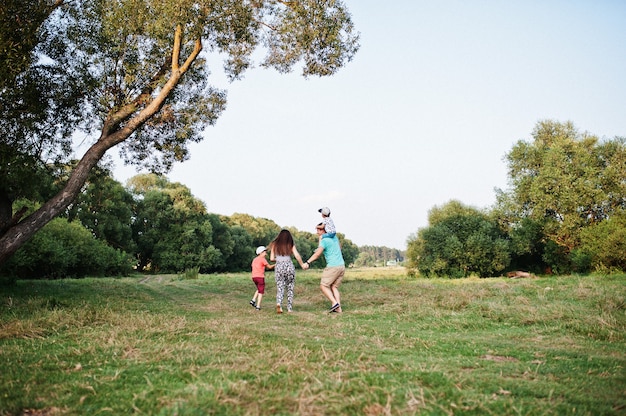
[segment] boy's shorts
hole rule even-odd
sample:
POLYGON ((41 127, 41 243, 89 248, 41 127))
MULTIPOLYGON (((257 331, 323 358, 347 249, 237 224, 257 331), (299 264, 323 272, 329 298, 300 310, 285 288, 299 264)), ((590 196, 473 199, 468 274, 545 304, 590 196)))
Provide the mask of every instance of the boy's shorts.
POLYGON ((345 266, 336 266, 332 267, 326 267, 323 271, 321 279, 321 285, 325 287, 329 287, 332 285, 339 286, 344 276, 345 270, 345 266))
POLYGON ((252 279, 256 286, 259 294, 264 294, 265 284, 265 278, 263 277, 253 277, 252 279))

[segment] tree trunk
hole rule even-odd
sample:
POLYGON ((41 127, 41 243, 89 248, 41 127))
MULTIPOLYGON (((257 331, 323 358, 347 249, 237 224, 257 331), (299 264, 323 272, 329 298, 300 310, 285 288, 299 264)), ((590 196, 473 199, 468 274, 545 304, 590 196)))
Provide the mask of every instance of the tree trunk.
POLYGON ((40 229, 51 220, 65 210, 74 200, 80 191, 86 181, 90 171, 98 162, 109 148, 117 143, 110 144, 106 138, 101 138, 98 142, 88 149, 88 150, 72 172, 68 181, 63 189, 36 211, 17 224, 9 228, 6 232, 0 239, 0 264, 6 261, 20 247, 25 243, 40 229))
POLYGON ((13 206, 11 198, 4 192, 0 192, 0 235, 4 234, 4 231, 10 227, 12 216, 12 206, 13 206))

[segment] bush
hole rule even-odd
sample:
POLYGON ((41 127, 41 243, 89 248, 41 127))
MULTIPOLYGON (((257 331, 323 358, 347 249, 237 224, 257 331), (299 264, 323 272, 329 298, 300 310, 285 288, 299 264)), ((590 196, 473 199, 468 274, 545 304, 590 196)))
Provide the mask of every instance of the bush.
POLYGON ((104 242, 95 238, 89 231, 77 222, 68 223, 66 219, 58 218, 53 220, 39 231, 33 238, 16 252, 3 267, 0 274, 17 278, 48 278, 83 277, 89 275, 97 276, 126 275, 130 274, 134 262, 131 256, 109 246, 104 242))
POLYGON ((194 267, 196 268, 190 268, 186 269, 183 273, 178 276, 180 280, 193 280, 198 279, 199 273, 199 267, 194 267))
MULTIPOLYGON (((418 269, 421 275, 428 276, 444 276, 452 278, 458 278, 467 277, 473 274, 483 277, 498 275, 510 265, 510 252, 509 243, 494 221, 478 211, 467 208, 465 212, 459 214, 455 212, 437 215, 436 221, 429 220, 433 224, 419 231, 416 237, 409 241, 407 253, 410 267, 418 269)), ((445 213, 445 207, 441 211, 445 213)))
POLYGON ((587 273, 591 271, 592 262, 593 258, 591 254, 579 249, 575 249, 570 253, 570 257, 572 266, 572 271, 579 273, 587 273))

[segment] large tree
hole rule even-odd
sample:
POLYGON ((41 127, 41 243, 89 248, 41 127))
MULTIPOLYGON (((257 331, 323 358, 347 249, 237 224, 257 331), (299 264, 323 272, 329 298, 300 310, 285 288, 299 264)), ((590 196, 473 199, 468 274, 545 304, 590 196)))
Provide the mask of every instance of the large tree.
POLYGON ((508 206, 502 211, 511 214, 506 220, 515 228, 524 217, 542 225, 544 236, 567 253, 580 245, 581 229, 598 224, 626 210, 626 143, 625 139, 602 140, 588 133, 580 133, 571 122, 563 123, 547 120, 538 123, 532 134, 533 142, 521 141, 517 142, 507 156, 510 180, 512 187, 510 193, 500 195, 500 204, 508 206))
MULTIPOLYGON (((252 56, 260 47, 267 51, 260 64, 286 73, 301 61, 304 76, 324 76, 333 74, 354 56, 358 48, 358 37, 346 7, 338 0, 314 0, 292 1, 268 0, 249 1, 231 0, 123 0, 112 2, 101 0, 86 0, 79 2, 68 2, 56 9, 46 21, 43 30, 52 35, 41 40, 33 50, 33 63, 25 73, 37 80, 39 69, 53 75, 48 77, 51 91, 63 90, 64 94, 47 97, 52 114, 63 114, 67 121, 42 117, 31 123, 16 108, 25 95, 19 87, 0 90, 0 110, 6 115, 2 133, 5 159, 10 160, 15 155, 45 162, 59 155, 66 156, 74 127, 82 126, 90 137, 96 137, 69 176, 62 189, 26 218, 7 218, 8 209, 1 209, 0 263, 4 261, 49 221, 67 208, 80 192, 91 170, 110 148, 121 144, 126 161, 158 171, 166 171, 173 163, 188 158, 187 143, 202 140, 202 129, 215 122, 225 107, 226 93, 211 86, 206 58, 209 53, 225 57, 224 70, 233 81, 252 65, 252 56), (3 111, 2 104, 11 103, 15 111, 3 111)), ((0 203, 12 205, 18 192, 11 184, 0 187, 0 203)), ((1 174, 11 177, 13 167, 1 174)))
POLYGON ((137 200, 132 228, 137 248, 137 269, 142 270, 149 268, 154 271, 181 272, 188 268, 199 267, 201 271, 212 270, 224 264, 224 257, 214 245, 213 226, 202 202, 193 196, 189 188, 179 183, 171 183, 165 177, 153 174, 133 176, 129 181, 130 190, 137 200))
POLYGON ((18 199, 45 200, 54 195, 53 181, 56 162, 63 162, 71 153, 70 136, 81 119, 79 115, 82 103, 80 96, 86 89, 77 78, 64 73, 64 67, 60 59, 56 62, 43 58, 44 45, 60 45, 57 35, 44 24, 53 12, 62 5, 63 0, 6 0, 0 6, 0 231, 1 236, 20 221, 26 212, 24 205, 14 214, 13 202, 18 199))

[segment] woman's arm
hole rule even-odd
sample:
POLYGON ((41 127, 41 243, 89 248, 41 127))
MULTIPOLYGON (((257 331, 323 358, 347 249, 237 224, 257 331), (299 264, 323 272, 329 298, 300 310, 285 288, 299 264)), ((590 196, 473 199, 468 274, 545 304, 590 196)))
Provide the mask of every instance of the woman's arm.
POLYGON ((304 268, 304 263, 295 245, 292 248, 292 252, 294 256, 302 268, 304 268))

